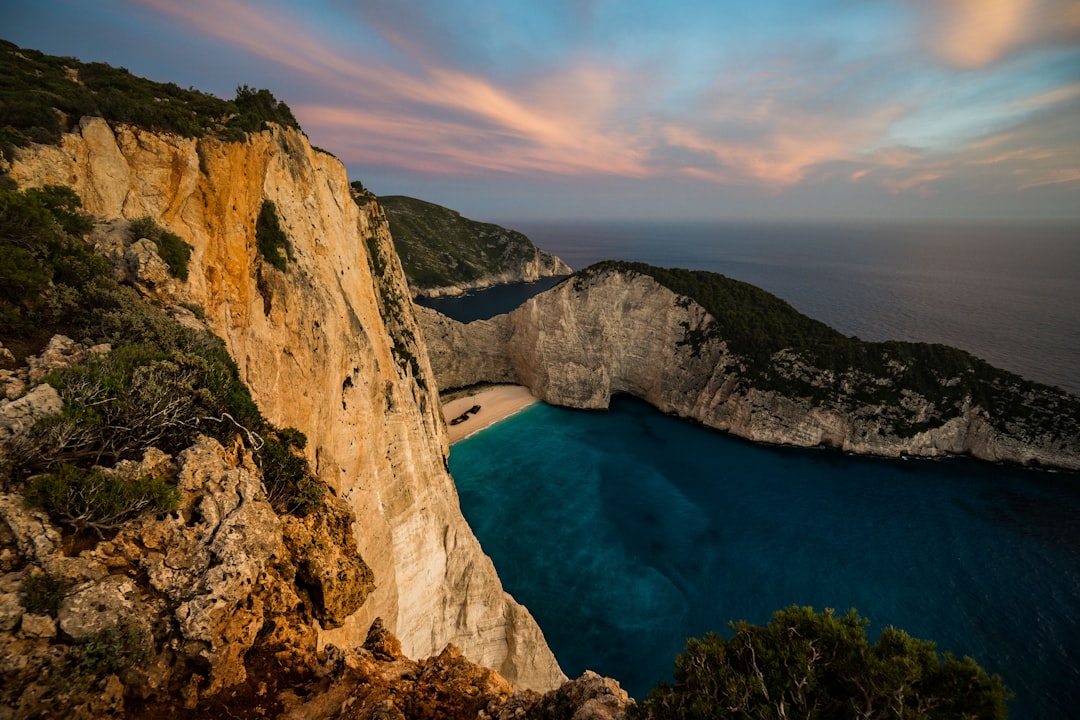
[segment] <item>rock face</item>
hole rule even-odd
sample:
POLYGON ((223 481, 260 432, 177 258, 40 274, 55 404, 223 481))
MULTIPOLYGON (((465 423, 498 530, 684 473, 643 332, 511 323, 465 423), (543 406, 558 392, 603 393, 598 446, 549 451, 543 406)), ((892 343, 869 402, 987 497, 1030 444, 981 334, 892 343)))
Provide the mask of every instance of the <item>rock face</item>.
MULTIPOLYGON (((19 717, 52 716, 93 717, 133 710, 129 703, 138 699, 193 708, 223 689, 245 684, 253 655, 273 649, 278 670, 284 677, 294 672, 310 674, 315 662, 317 635, 310 617, 343 600, 330 591, 323 597, 300 597, 293 579, 313 548, 290 550, 283 538, 285 530, 264 494, 260 475, 242 445, 228 450, 214 440, 204 438, 175 458, 150 448, 135 471, 174 477, 182 498, 179 510, 164 517, 145 516, 129 522, 109 539, 77 552, 42 511, 27 509, 20 495, 0 493, 0 535, 3 541, 0 587, 15 588, 17 632, 0 633, 3 656, 13 661, 4 667, 0 708, 19 717), (34 594, 25 588, 29 577, 41 574, 63 579, 66 587, 50 615, 30 611, 34 594), (93 705, 102 693, 112 696, 108 709, 93 705), (136 659, 109 665, 127 656, 136 659)), ((345 602, 355 611, 372 587, 363 583, 364 566, 352 543, 339 547, 343 577, 354 577, 355 590, 345 602)))
MULTIPOLYGON (((309 440, 305 451, 312 467, 356 515, 356 525, 349 529, 374 579, 374 589, 356 613, 328 606, 325 611, 340 627, 319 632, 318 643, 352 647, 362 642, 373 619, 382 617, 411 657, 429 656, 453 641, 472 660, 497 670, 516 687, 547 690, 564 678, 531 615, 504 592, 493 567, 461 515, 453 482, 445 466, 447 443, 434 380, 384 217, 376 200, 353 201, 344 167, 330 155, 313 150, 301 132, 274 127, 240 142, 187 139, 87 118, 58 146, 34 146, 21 152, 9 171, 22 188, 63 183, 81 195, 84 209, 105 223, 149 216, 193 246, 188 282, 153 287, 160 301, 202 305, 209 326, 224 339, 264 416, 278 426, 299 428, 309 440), (273 200, 293 253, 284 274, 263 260, 256 250, 255 222, 264 200, 273 200)), ((136 278, 152 283, 153 257, 134 246, 114 248, 136 278)), ((316 563, 306 567, 311 581, 333 586, 326 569, 316 563)))
POLYGON ((581 677, 543 695, 529 690, 515 692, 497 673, 471 663, 455 646, 449 645, 438 655, 416 662, 403 656, 397 639, 376 621, 362 647, 347 652, 333 646, 327 652, 325 688, 312 699, 287 706, 281 717, 296 720, 316 718, 335 718, 339 720, 371 720, 393 718, 444 720, 542 720, 565 717, 570 720, 623 720, 633 702, 615 681, 587 671, 581 677))
MULTIPOLYGON (((676 294, 647 275, 612 271, 573 278, 530 300, 510 314, 462 325, 429 309, 417 308, 440 388, 453 388, 486 381, 522 383, 541 399, 554 404, 585 408, 605 408, 614 393, 628 393, 643 399, 659 409, 750 440, 803 447, 826 446, 856 453, 895 457, 905 455, 930 457, 965 453, 981 459, 1080 470, 1080 437, 1026 428, 1004 433, 986 410, 970 398, 949 419, 904 436, 893 430, 899 418, 914 424, 936 414, 931 400, 905 391, 899 404, 854 406, 789 395, 756 387, 745 379, 742 359, 731 352, 721 338, 696 344, 687 340, 716 321, 699 304, 676 294)), ((808 374, 813 382, 826 380, 794 356, 780 352, 772 360, 776 372, 808 374)), ((1060 393, 1030 400, 1076 404, 1076 399, 1060 393)), ((889 385, 890 378, 860 378, 860 382, 889 385)))
POLYGON ((492 224, 471 220, 448 208, 404 196, 386 196, 380 200, 389 221, 394 242, 413 293, 428 297, 459 295, 469 290, 516 282, 530 282, 546 277, 569 275, 572 271, 561 259, 539 249, 524 234, 492 224))

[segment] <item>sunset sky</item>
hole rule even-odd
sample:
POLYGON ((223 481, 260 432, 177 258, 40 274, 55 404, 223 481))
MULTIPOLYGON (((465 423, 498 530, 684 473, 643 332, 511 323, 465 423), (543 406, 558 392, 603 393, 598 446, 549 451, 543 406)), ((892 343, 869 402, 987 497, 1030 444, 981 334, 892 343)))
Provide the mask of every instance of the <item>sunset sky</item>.
POLYGON ((650 218, 725 219, 1080 219, 1080 1, 1070 0, 309 0, 0 0, 0 37, 25 47, 126 67, 136 74, 232 98, 238 84, 269 88, 292 109, 314 144, 333 152, 375 194, 411 194, 486 220, 650 218))

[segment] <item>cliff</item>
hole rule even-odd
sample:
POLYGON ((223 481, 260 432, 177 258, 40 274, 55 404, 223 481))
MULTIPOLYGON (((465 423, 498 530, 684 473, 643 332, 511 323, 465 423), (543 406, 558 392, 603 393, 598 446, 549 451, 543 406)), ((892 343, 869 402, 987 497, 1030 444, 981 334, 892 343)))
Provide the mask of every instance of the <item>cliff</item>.
POLYGON ((1062 391, 1030 383, 952 349, 908 344, 872 344, 844 338, 751 286, 738 287, 717 318, 696 301, 658 282, 645 267, 604 264, 583 271, 508 314, 465 326, 424 307, 417 310, 440 388, 456 388, 480 382, 519 382, 548 403, 583 408, 604 408, 615 393, 630 393, 665 411, 750 440, 803 447, 825 446, 849 452, 892 457, 966 454, 982 459, 1080 471, 1080 400, 1062 391), (826 362, 837 348, 862 360, 846 365, 826 362), (771 304, 788 334, 768 331, 772 316, 761 309, 771 304), (828 339, 825 345, 789 345, 797 335, 828 339), (739 309, 739 293, 748 293, 749 305, 739 309), (744 337, 758 338, 759 346, 749 346, 744 337))
MULTIPOLYGON (((354 517, 348 531, 375 584, 358 609, 335 622, 311 628, 318 646, 357 647, 376 618, 381 618, 413 658, 434 655, 452 641, 471 659, 496 670, 516 687, 547 690, 565 679, 532 617, 505 593, 494 570, 461 515, 453 482, 446 469, 447 444, 435 384, 383 213, 375 200, 354 202, 344 168, 333 156, 314 150, 299 131, 274 125, 237 143, 209 137, 197 139, 84 117, 55 145, 31 145, 16 152, 8 174, 23 188, 58 184, 72 187, 97 222, 115 225, 148 215, 192 247, 187 281, 163 277, 142 289, 159 303, 201 305, 207 325, 224 340, 262 413, 276 425, 296 427, 307 435, 306 460, 354 517), (256 221, 265 200, 273 201, 291 247, 286 273, 272 266, 256 250, 256 221)), ((99 247, 139 264, 134 246, 111 246, 107 227, 96 236, 99 247)))
POLYGON ((560 259, 539 249, 524 234, 489 223, 484 223, 464 218, 457 212, 435 204, 403 196, 383 196, 379 201, 389 221, 392 237, 413 293, 429 297, 460 294, 466 291, 505 283, 534 281, 541 278, 571 274, 571 269, 560 259))

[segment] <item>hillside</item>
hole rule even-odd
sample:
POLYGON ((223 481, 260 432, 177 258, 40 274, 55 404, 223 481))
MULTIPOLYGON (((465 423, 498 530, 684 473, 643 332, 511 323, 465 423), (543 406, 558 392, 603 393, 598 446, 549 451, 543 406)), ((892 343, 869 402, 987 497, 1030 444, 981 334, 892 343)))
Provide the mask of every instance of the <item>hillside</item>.
POLYGON ((479 222, 463 217, 457 212, 435 204, 403 196, 383 196, 380 201, 389 222, 391 234, 411 289, 416 294, 432 297, 459 294, 466 291, 504 283, 533 281, 539 278, 569 274, 572 270, 558 258, 536 248, 524 234, 489 223, 479 222))
MULTIPOLYGON (((48 122, 22 123, 0 166, 0 514, 0 648, 5 656, 0 713, 17 716, 260 716, 280 712, 290 693, 322 692, 346 656, 351 671, 379 659, 362 649, 371 627, 382 626, 408 658, 436 657, 450 645, 516 689, 556 689, 565 679, 532 616, 507 594, 460 512, 453 481, 446 469, 447 442, 433 378, 383 212, 373 198, 354 199, 342 163, 310 146, 302 132, 269 118, 241 136, 227 132, 231 110, 189 134, 160 126, 156 117, 82 115, 67 104, 56 113, 58 136, 28 137, 48 122)), ((87 64, 3 46, 0 59, 13 72, 3 79, 60 105, 83 93, 87 64)), ((135 94, 167 106, 169 87, 134 80, 135 94)))
POLYGON ((575 407, 604 408, 613 394, 626 391, 661 409, 752 440, 800 446, 825 446, 881 456, 968 454, 984 459, 1080 470, 1080 397, 1024 380, 957 349, 940 345, 900 342, 869 343, 842 335, 759 288, 708 272, 661 269, 637 263, 607 262, 591 266, 507 315, 463 325, 424 308, 418 311, 436 378, 444 389, 484 382, 517 382, 545 401, 575 407))

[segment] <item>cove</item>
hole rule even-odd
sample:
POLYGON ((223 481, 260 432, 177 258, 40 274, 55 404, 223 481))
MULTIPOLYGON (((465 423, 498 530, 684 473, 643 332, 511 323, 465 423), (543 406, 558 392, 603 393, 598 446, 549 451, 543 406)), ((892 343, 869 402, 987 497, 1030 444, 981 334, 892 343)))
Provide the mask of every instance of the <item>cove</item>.
POLYGON ((766 623, 775 610, 794 604, 845 611, 853 607, 871 621, 871 640, 888 624, 937 643, 939 651, 971 656, 990 671, 1001 674, 1016 698, 1010 705, 1010 718, 1067 718, 1080 703, 1080 476, 1038 472, 961 459, 894 461, 851 456, 835 452, 758 446, 662 414, 637 399, 616 396, 609 412, 579 411, 539 404, 452 447, 450 464, 465 515, 510 593, 533 612, 565 672, 574 678, 587 668, 618 679, 633 697, 642 698, 657 681, 668 678, 687 637, 714 630, 727 636, 730 619, 766 623))

